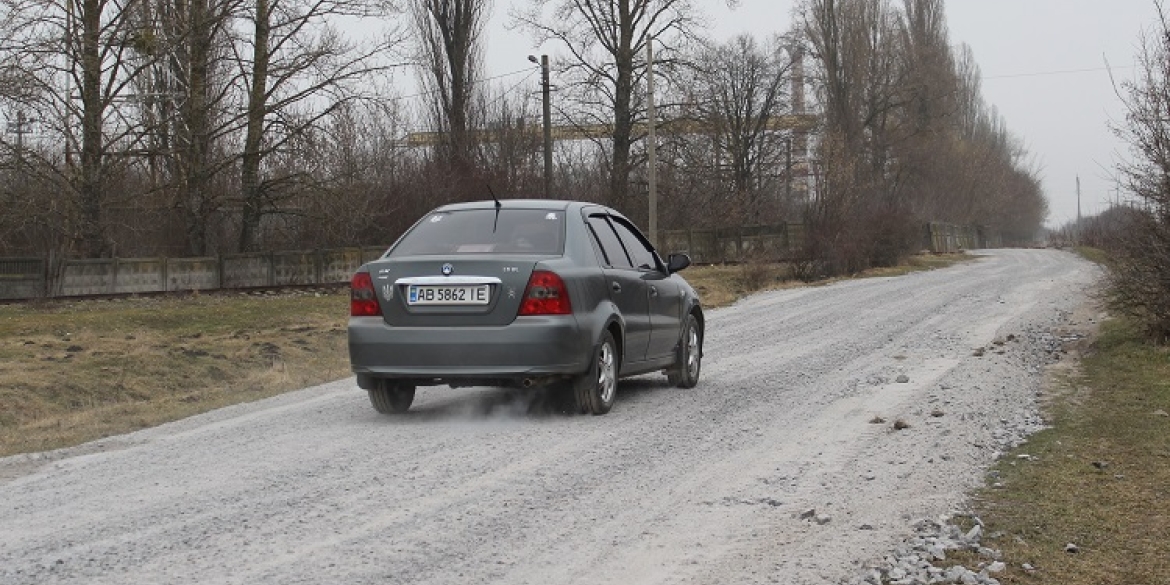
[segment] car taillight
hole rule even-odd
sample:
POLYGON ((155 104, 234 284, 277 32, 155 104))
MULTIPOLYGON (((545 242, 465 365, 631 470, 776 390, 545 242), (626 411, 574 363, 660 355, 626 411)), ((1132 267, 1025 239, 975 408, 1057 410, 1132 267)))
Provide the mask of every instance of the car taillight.
POLYGON ((571 314, 572 308, 568 292, 564 282, 557 274, 547 271, 534 271, 529 279, 518 314, 520 316, 545 315, 560 315, 571 314))
POLYGON ((350 315, 355 317, 368 316, 382 316, 381 310, 370 275, 365 272, 357 272, 351 280, 351 310, 350 315))

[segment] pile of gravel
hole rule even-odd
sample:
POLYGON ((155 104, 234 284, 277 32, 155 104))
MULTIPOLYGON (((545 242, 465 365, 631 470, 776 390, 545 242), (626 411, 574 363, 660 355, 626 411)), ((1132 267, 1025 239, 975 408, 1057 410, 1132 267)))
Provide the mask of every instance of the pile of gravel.
POLYGON ((870 566, 866 573, 853 581, 853 585, 922 585, 945 584, 980 585, 1000 585, 995 575, 1007 569, 1006 564, 1001 559, 1001 552, 981 545, 984 529, 982 521, 978 517, 963 515, 956 515, 935 520, 925 519, 914 524, 915 534, 880 562, 870 566), (956 565, 945 567, 935 566, 936 562, 946 561, 948 553, 955 551, 967 551, 977 554, 980 559, 978 565, 972 568, 956 565), (966 531, 957 522, 966 520, 974 526, 966 531))

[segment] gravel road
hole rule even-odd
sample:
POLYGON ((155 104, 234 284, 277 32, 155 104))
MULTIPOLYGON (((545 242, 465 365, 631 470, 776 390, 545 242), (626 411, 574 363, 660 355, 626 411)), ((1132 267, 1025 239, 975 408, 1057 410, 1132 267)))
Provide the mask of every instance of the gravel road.
POLYGON ((1100 272, 1068 252, 1002 249, 966 265, 896 278, 877 278, 761 294, 710 314, 701 384, 691 391, 667 387, 662 375, 623 381, 614 410, 604 417, 567 416, 531 407, 540 394, 491 389, 421 389, 411 412, 404 417, 379 417, 350 379, 66 450, 0 459, 0 584, 66 583, 413 584, 812 584, 849 582, 912 532, 912 522, 959 508, 1002 448, 1036 427, 1035 401, 1043 367, 1052 360, 1052 333, 1085 298, 1100 272))

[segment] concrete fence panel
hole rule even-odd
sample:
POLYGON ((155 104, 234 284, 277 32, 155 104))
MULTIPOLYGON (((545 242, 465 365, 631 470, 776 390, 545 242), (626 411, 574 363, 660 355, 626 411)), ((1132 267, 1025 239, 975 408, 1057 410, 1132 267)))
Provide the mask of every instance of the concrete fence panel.
POLYGON ((788 251, 792 258, 804 258, 807 254, 807 230, 805 224, 801 223, 787 223, 786 229, 788 244, 788 251))
POLYGON ((114 293, 115 277, 115 262, 111 259, 74 259, 62 261, 56 294, 64 296, 81 296, 110 294, 114 293))
POLYGON ((319 280, 319 257, 315 252, 305 251, 287 251, 285 252, 276 252, 271 255, 274 280, 273 285, 277 286, 317 284, 319 280))
POLYGON ((660 254, 665 256, 674 253, 687 253, 695 261, 695 254, 688 230, 660 230, 658 238, 658 247, 660 254))
POLYGON ((181 291, 212 290, 220 288, 220 272, 219 259, 214 257, 205 257, 201 258, 167 258, 167 291, 181 291))
MULTIPOLYGON (((0 259, 0 300, 14 300, 53 296, 73 296, 203 290, 346 283, 360 266, 381 257, 387 248, 370 246, 321 250, 226 255, 202 258, 155 258, 62 260, 53 267, 43 258, 18 258, 0 259)), ((664 254, 686 252, 695 263, 718 263, 751 260, 779 261, 806 257, 806 227, 798 222, 774 225, 698 230, 663 230, 658 233, 659 250, 664 254)), ((998 247, 1001 243, 1000 235, 983 227, 931 222, 923 228, 923 246, 934 253, 952 253, 964 249, 998 247)))
POLYGON ((695 263, 717 263, 742 261, 750 259, 772 260, 776 261, 800 257, 805 253, 804 246, 805 231, 803 224, 790 223, 766 226, 748 226, 708 230, 662 230, 659 235, 660 249, 664 253, 687 252, 695 263))
POLYGON ((42 296, 45 292, 45 283, 46 271, 45 260, 38 258, 11 258, 7 259, 0 259, 0 300, 12 300, 42 296))
POLYGON ((355 271, 362 264, 373 261, 378 259, 386 252, 387 248, 383 247, 363 247, 361 250, 361 263, 357 266, 353 267, 355 271))
POLYGON ((321 252, 321 282, 348 282, 356 271, 362 264, 363 253, 361 248, 346 248, 342 249, 325 250, 321 252))
POLYGON ((964 250, 987 248, 996 248, 1002 246, 1002 240, 998 233, 985 227, 970 225, 959 225, 937 222, 930 222, 926 227, 924 246, 927 250, 936 253, 954 253, 964 250))
POLYGON ((114 264, 114 294, 157 292, 164 290, 166 260, 161 258, 133 258, 131 259, 117 259, 114 264))
POLYGON ((273 277, 270 259, 267 254, 233 254, 219 257, 223 273, 223 287, 228 289, 262 287, 271 285, 273 277))
POLYGON ((714 263, 722 261, 717 234, 712 230, 692 230, 692 238, 695 247, 698 253, 698 258, 693 259, 697 262, 708 263, 714 263))

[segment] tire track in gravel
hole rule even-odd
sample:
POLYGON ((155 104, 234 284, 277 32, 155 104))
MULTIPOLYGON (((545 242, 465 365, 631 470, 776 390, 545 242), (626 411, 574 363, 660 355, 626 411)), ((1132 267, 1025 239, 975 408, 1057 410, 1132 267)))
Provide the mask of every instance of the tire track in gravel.
POLYGON ((1031 411, 1043 355, 1032 337, 1057 324, 1098 275, 1095 268, 1065 252, 1004 249, 967 265, 891 279, 873 279, 753 296, 732 307, 709 312, 703 377, 696 390, 669 389, 659 375, 622 382, 615 410, 605 417, 577 417, 527 412, 532 392, 422 389, 409 416, 391 418, 375 416, 351 379, 113 439, 58 453, 0 460, 0 475, 17 476, 0 486, 0 583, 14 583, 566 583, 838 583, 856 574, 861 564, 891 548, 915 519, 955 508, 993 458, 995 430, 1022 423, 1031 411), (1010 332, 1021 340, 979 359, 972 350, 1010 332), (912 426, 901 433, 868 421, 875 415, 905 418, 912 426), (823 526, 798 518, 809 507, 833 517, 823 526))

